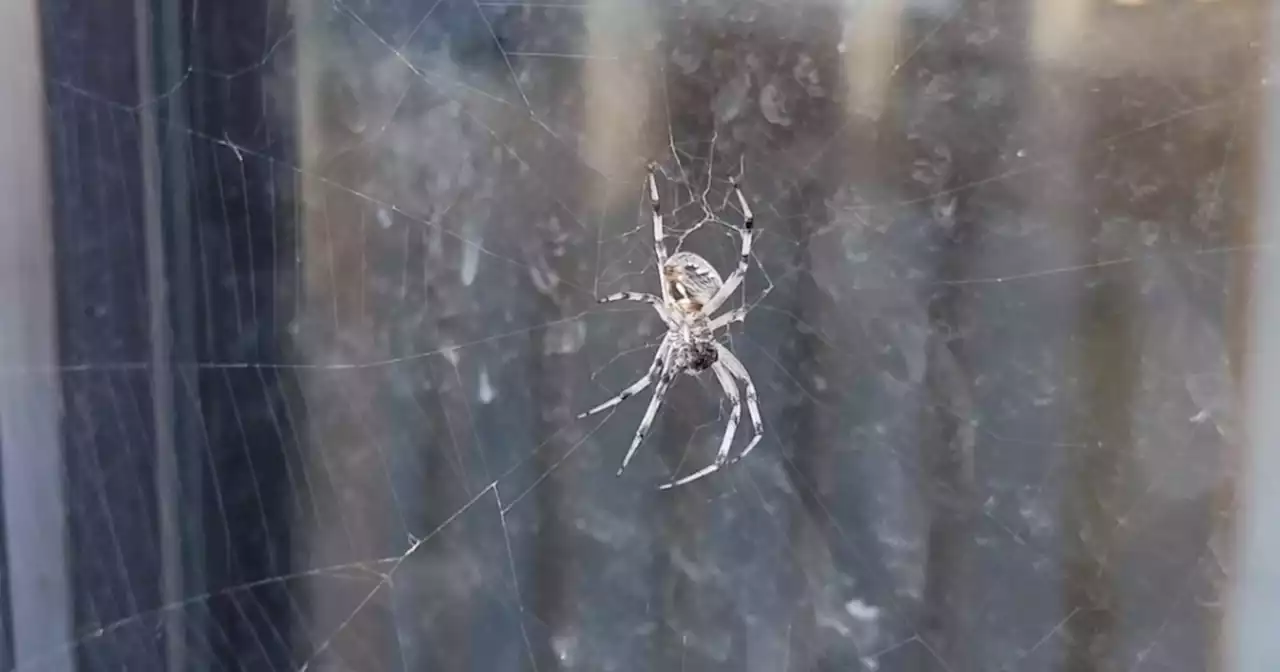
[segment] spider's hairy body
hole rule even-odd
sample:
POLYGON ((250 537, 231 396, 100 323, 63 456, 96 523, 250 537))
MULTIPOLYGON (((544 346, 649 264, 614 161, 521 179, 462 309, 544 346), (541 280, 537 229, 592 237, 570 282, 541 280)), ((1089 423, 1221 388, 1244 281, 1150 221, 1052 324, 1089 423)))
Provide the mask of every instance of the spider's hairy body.
POLYGON ((668 328, 647 374, 614 397, 578 416, 583 417, 614 407, 657 381, 654 394, 618 473, 622 473, 647 433, 664 396, 678 374, 696 375, 709 370, 713 372, 732 408, 716 459, 712 464, 686 477, 665 485, 663 489, 697 480, 717 470, 729 462, 729 451, 741 414, 742 406, 738 385, 739 381, 745 386, 747 408, 751 417, 754 437, 734 461, 744 458, 763 437, 763 426, 754 384, 740 360, 716 339, 716 331, 744 320, 748 309, 744 306, 718 316, 712 317, 742 282, 748 267, 754 219, 750 208, 735 179, 733 188, 744 215, 740 256, 735 270, 725 279, 700 255, 682 251, 668 256, 664 241, 664 231, 655 174, 656 167, 650 164, 648 183, 653 212, 654 240, 660 278, 661 297, 648 294, 625 292, 605 296, 599 302, 628 301, 650 303, 661 317, 668 328))
POLYGON ((686 313, 682 318, 684 323, 680 326, 679 335, 672 347, 672 360, 679 370, 690 375, 696 375, 711 368, 718 360, 718 354, 713 344, 715 339, 708 319, 698 311, 686 313))
POLYGON ((670 257, 662 266, 662 281, 667 284, 668 292, 682 311, 692 314, 699 313, 703 308, 723 285, 723 279, 713 266, 699 255, 689 252, 678 252, 670 257))
POLYGON ((693 375, 706 371, 719 359, 711 343, 715 340, 709 319, 702 309, 723 285, 722 277, 705 259, 691 252, 677 252, 663 264, 662 281, 667 283, 674 308, 671 312, 679 337, 673 348, 672 355, 673 361, 683 372, 693 375))

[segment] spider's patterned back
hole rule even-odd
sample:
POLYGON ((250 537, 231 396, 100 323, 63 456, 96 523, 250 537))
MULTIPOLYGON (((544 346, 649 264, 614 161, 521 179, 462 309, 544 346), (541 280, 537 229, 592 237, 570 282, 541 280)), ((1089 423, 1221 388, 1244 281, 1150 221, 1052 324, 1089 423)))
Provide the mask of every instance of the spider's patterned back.
POLYGON ((686 299, 700 307, 706 304, 723 284, 722 277, 710 263, 695 253, 683 251, 674 254, 664 263, 663 275, 664 281, 668 283, 672 295, 677 301, 686 299))

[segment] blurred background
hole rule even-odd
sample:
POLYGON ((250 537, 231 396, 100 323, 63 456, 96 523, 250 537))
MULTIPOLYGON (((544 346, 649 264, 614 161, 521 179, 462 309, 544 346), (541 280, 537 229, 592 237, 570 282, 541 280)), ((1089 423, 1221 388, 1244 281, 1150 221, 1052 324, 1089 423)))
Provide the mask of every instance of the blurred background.
POLYGON ((1280 394, 1280 272, 1275 267, 1280 101, 1271 73, 1280 7, 1260 0, 529 0, 14 0, 0 8, 4 117, 0 151, 0 670, 566 670, 1167 671, 1280 669, 1280 552, 1276 399, 1280 394), (746 461, 685 487, 659 493, 656 486, 710 462, 730 411, 712 379, 680 378, 630 468, 614 478, 648 396, 594 417, 574 419, 644 373, 665 328, 646 305, 595 303, 611 291, 658 291, 643 167, 657 161, 671 248, 698 252, 727 274, 734 264, 741 218, 728 183, 740 174, 759 231, 746 284, 731 302, 752 310, 726 337, 757 385, 767 436, 746 461))

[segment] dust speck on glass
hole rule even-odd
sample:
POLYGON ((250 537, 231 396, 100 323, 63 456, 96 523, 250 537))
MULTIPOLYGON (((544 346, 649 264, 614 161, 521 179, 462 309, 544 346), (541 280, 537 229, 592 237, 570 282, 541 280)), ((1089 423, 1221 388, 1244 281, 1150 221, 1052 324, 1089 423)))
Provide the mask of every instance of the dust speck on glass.
POLYGON ((1265 473, 1248 383, 1275 335, 1251 333, 1252 315, 1280 293, 1261 285, 1276 262, 1271 199, 1277 120, 1273 3, 1088 0, 426 0, 30 0, 31 20, 0 21, 8 44, 32 46, 0 66, 17 81, 6 118, 36 120, 4 168, 47 185, 2 192, 26 248, 0 240, 9 292, 0 303, 0 670, 297 670, 1155 671, 1227 670, 1246 553, 1241 525, 1260 491, 1241 482, 1265 473))

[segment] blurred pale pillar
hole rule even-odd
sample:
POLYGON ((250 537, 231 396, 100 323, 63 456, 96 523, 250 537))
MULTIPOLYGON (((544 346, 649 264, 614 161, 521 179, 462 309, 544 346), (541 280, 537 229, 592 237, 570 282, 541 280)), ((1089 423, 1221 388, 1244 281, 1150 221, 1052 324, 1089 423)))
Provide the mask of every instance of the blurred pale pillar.
POLYGON ((903 0, 845 0, 842 13, 843 21, 841 46, 843 71, 846 82, 845 112, 874 120, 879 118, 884 108, 890 83, 902 63, 894 61, 898 56, 898 44, 903 23, 903 0))
MULTIPOLYGON (((1270 672, 1280 668, 1280 637, 1276 636, 1280 612, 1280 498, 1275 489, 1280 480, 1280 415, 1275 411, 1280 396, 1280 264, 1276 263, 1274 241, 1280 240, 1280 89, 1273 85, 1265 86, 1262 98, 1262 140, 1259 193, 1261 201, 1253 240, 1264 241, 1255 252, 1250 329, 1244 365, 1247 444, 1240 475, 1237 576, 1227 618, 1226 669, 1242 672, 1270 672)), ((1269 18, 1269 54, 1266 71, 1273 72, 1280 61, 1280 4, 1271 4, 1269 18)))
POLYGON ((1080 57, 1079 51, 1082 37, 1089 28, 1092 7, 1096 4, 1096 0, 1040 0, 1034 4, 1030 28, 1032 48, 1037 61, 1043 64, 1064 62, 1080 57))
POLYGON ((609 200, 616 197, 610 184, 621 179, 630 187, 637 168, 635 157, 645 155, 640 146, 643 125, 649 114, 652 86, 637 85, 637 82, 655 82, 653 65, 640 54, 622 56, 618 52, 619 45, 634 43, 629 37, 650 32, 653 28, 649 13, 643 3, 624 3, 611 0, 593 0, 586 9, 586 64, 583 83, 585 110, 585 149, 590 166, 596 170, 599 184, 587 185, 601 202, 590 203, 597 212, 607 207, 609 200))
POLYGON ((44 116, 46 108, 37 3, 33 0, 11 0, 0 4, 0 91, 5 91, 3 113, 0 117, 0 267, 0 460, 10 602, 0 618, 12 618, 13 660, 20 669, 25 661, 45 670, 72 670, 72 600, 67 568, 67 538, 60 431, 61 391, 57 360, 57 336, 51 212, 49 206, 48 165, 44 116))

